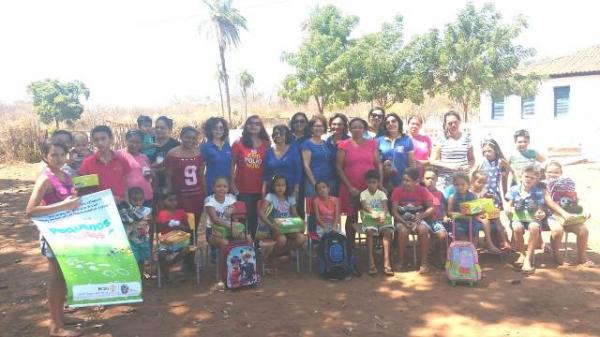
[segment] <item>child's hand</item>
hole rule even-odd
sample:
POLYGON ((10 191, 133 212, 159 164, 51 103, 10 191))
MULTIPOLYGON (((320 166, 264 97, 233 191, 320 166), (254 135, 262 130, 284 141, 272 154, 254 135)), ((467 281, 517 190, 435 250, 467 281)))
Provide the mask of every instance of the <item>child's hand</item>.
POLYGON ((66 209, 69 210, 74 210, 78 208, 80 203, 80 198, 75 195, 71 195, 66 198, 63 200, 66 209))
POLYGON ((542 208, 538 208, 534 215, 534 217, 537 221, 541 221, 546 218, 546 214, 543 210, 542 208))
POLYGON ((449 223, 453 220, 451 218, 446 215, 445 215, 443 219, 443 222, 445 223, 449 223))

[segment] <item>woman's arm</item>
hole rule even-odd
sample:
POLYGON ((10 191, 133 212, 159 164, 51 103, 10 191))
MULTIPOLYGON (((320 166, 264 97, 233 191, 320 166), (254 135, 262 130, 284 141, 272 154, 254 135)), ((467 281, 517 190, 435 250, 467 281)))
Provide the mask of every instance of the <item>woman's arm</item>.
POLYGON ((456 170, 457 166, 453 164, 447 164, 442 161, 441 160, 441 148, 438 146, 433 146, 432 149, 429 164, 436 167, 443 168, 451 170, 456 170))
MULTIPOLYGON (((414 159, 414 151, 409 151, 407 154, 408 163, 408 167, 412 167, 416 165, 416 163, 414 159)), ((419 161, 419 163, 424 165, 429 161, 419 161)))
POLYGON ((310 150, 306 149, 303 149, 302 152, 303 163, 304 171, 310 183, 314 186, 316 183, 316 181, 310 166, 312 154, 310 150))
POLYGON ((230 185, 231 193, 235 195, 239 194, 239 192, 236 185, 235 186, 235 181, 237 165, 235 158, 235 157, 231 159, 230 174, 230 178, 231 176, 230 185))
POLYGON ((341 228, 341 216, 339 200, 338 198, 335 203, 335 223, 333 224, 334 228, 339 229, 341 228))
POLYGON ((344 170, 345 152, 343 151, 337 151, 336 158, 336 170, 339 176, 343 183, 347 186, 348 190, 350 190, 354 189, 354 188, 349 181, 345 174, 344 170))
POLYGON ((206 169, 206 162, 205 164, 204 160, 199 168, 199 170, 201 178, 201 185, 203 188, 204 193, 206 193, 207 190, 208 192, 206 177, 206 175, 201 172, 204 172, 206 169))
POLYGON ((384 175, 383 170, 383 166, 380 160, 379 152, 377 148, 376 147, 374 153, 374 157, 373 159, 375 164, 375 168, 377 171, 379 175, 379 186, 382 190, 386 190, 383 186, 383 181, 384 175))
POLYGON ((31 195, 26 208, 26 215, 29 217, 41 216, 51 214, 61 211, 76 209, 79 205, 79 197, 72 195, 60 202, 49 205, 41 205, 43 196, 46 193, 49 186, 49 180, 44 176, 40 176, 36 181, 31 195))
POLYGON ((470 146, 467 151, 468 168, 469 170, 474 167, 475 163, 475 159, 474 150, 473 146, 470 146))

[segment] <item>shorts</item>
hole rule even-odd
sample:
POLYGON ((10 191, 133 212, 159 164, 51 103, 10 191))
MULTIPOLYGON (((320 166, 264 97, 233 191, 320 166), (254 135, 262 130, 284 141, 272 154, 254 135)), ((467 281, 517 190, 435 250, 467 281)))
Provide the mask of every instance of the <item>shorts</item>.
POLYGON ((523 222, 515 221, 511 221, 510 226, 511 230, 513 229, 513 225, 517 224, 521 224, 524 228, 525 230, 529 230, 529 227, 528 229, 530 223, 537 223, 539 224, 542 231, 547 231, 551 230, 552 227, 556 226, 560 226, 562 227, 559 220, 552 216, 550 216, 545 218, 541 221, 533 221, 529 222, 521 221, 523 222))
MULTIPOLYGON (((455 221, 456 225, 456 229, 457 235, 465 236, 469 233, 467 233, 468 229, 468 223, 466 220, 460 219, 456 219, 455 221)), ((479 221, 473 217, 472 222, 472 234, 474 238, 478 235, 479 231, 483 229, 483 224, 479 221)), ((495 224, 493 224, 491 229, 495 229, 495 224)))
POLYGON ((370 230, 375 231, 375 234, 378 235, 382 234, 387 233, 387 232, 392 233, 395 229, 394 225, 389 224, 387 225, 383 225, 379 227, 371 226, 363 226, 362 229, 362 233, 365 234, 370 230))
POLYGON ((443 225, 441 221, 437 220, 425 220, 426 224, 430 231, 430 232, 435 233, 442 232, 440 231, 445 231, 445 227, 443 225))
POLYGON ((55 256, 51 248, 48 243, 45 239, 44 237, 40 237, 40 247, 41 255, 42 255, 48 258, 55 258, 55 256))
POLYGON ((138 243, 131 241, 129 241, 131 249, 137 262, 151 261, 151 259, 150 244, 148 240, 138 243))
MULTIPOLYGON (((409 230, 409 232, 414 233, 416 233, 416 225, 414 229, 409 228, 404 224, 400 222, 397 222, 395 226, 395 230, 399 230, 403 228, 405 228, 409 230)), ((422 224, 429 227, 429 226, 425 220, 422 220, 421 223, 422 224)))

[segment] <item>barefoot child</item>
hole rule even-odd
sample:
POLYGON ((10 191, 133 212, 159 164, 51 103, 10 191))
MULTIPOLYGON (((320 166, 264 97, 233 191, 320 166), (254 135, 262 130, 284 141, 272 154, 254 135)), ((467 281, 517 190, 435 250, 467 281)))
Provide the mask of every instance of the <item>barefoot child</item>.
POLYGON ((183 209, 177 208, 178 198, 175 193, 169 192, 162 197, 161 204, 162 208, 158 212, 155 220, 159 234, 158 238, 158 255, 160 267, 164 278, 167 282, 170 281, 170 270, 172 266, 180 261, 184 258, 188 251, 191 230, 188 223, 187 214, 183 209))
MULTIPOLYGON (((506 232, 500 220, 499 216, 491 218, 489 214, 481 214, 474 217, 477 221, 481 223, 486 237, 486 244, 489 251, 494 254, 499 254, 503 251, 510 250, 510 245, 508 241, 506 232), (500 249, 494 245, 492 238, 492 230, 495 230, 498 236, 500 245, 500 249)), ((486 189, 488 177, 484 171, 473 171, 471 179, 471 187, 470 191, 478 198, 485 198, 494 199, 494 194, 486 189)))
MULTIPOLYGON (((31 217, 47 215, 61 211, 76 209, 79 205, 79 199, 76 195, 71 179, 62 169, 66 162, 69 149, 65 144, 57 141, 53 141, 42 144, 42 157, 47 166, 36 181, 26 209, 27 216, 31 217)), ((78 331, 66 329, 64 323, 64 305, 66 293, 66 284, 62 273, 49 245, 42 236, 41 240, 41 252, 48 260, 50 275, 47 291, 47 300, 51 318, 49 336, 73 337, 83 335, 78 331)))
POLYGON ((236 221, 232 225, 232 216, 233 206, 237 200, 235 195, 229 193, 229 183, 227 178, 223 177, 216 177, 212 187, 213 194, 206 198, 204 204, 204 209, 206 216, 207 227, 206 232, 207 240, 211 246, 216 247, 221 253, 219 256, 221 260, 216 262, 220 265, 225 265, 224 257, 224 251, 231 240, 244 240, 245 236, 243 225, 236 221))
MULTIPOLYGON (((593 262, 587 258, 586 254, 589 232, 585 223, 570 225, 564 225, 564 219, 558 222, 558 224, 562 223, 563 225, 551 227, 552 237, 552 249, 555 256, 559 255, 558 251, 562 238, 563 232, 570 232, 575 234, 577 238, 577 263, 589 267, 595 266, 593 262)), ((560 205, 561 194, 553 188, 562 175, 562 165, 556 161, 552 161, 547 164, 545 171, 548 181, 548 192, 553 200, 560 205)), ((579 200, 574 200, 575 204, 577 204, 579 200)), ((589 213, 585 215, 589 218, 589 213)), ((573 193, 574 191, 575 186, 573 186, 573 193)))
POLYGON ((145 263, 151 259, 149 234, 150 230, 149 225, 151 218, 152 209, 144 206, 144 194, 142 189, 138 187, 131 187, 128 192, 129 202, 122 202, 119 206, 119 213, 132 250, 139 267, 140 275, 145 276, 144 271, 145 263))
POLYGON ((416 232, 418 237, 419 254, 421 259, 421 265, 419 269, 419 273, 426 273, 430 271, 427 262, 430 240, 430 229, 425 219, 431 217, 435 212, 431 195, 425 187, 419 185, 419 172, 417 168, 410 167, 404 171, 401 185, 394 189, 391 197, 392 203, 392 213, 396 222, 397 247, 398 253, 399 263, 396 270, 405 269, 406 264, 405 255, 405 251, 408 241, 408 236, 410 232, 416 232))
MULTIPOLYGON (((285 177, 279 175, 275 175, 270 182, 268 188, 268 192, 262 207, 259 211, 259 215, 260 221, 268 226, 270 230, 272 239, 275 241, 272 252, 265 253, 265 260, 270 261, 270 257, 284 254, 288 252, 302 247, 304 242, 304 235, 300 232, 285 234, 281 233, 280 226, 281 222, 285 219, 296 218, 295 221, 301 220, 298 216, 296 209, 296 198, 292 195, 293 187, 289 186, 285 177)), ((272 268, 277 268, 271 264, 272 268)))
POLYGON ((446 201, 442 192, 438 190, 436 186, 437 182, 437 174, 434 168, 430 167, 425 167, 423 175, 423 185, 430 193, 432 197, 432 202, 435 210, 433 215, 426 219, 427 224, 431 233, 433 233, 435 238, 435 247, 438 254, 439 263, 438 267, 443 268, 446 256, 447 240, 447 232, 443 224, 445 223, 449 223, 450 219, 446 215, 446 201))
POLYGON ((329 185, 324 181, 318 181, 315 186, 315 188, 317 195, 313 200, 313 209, 317 226, 316 229, 316 234, 320 240, 324 234, 330 231, 334 231, 339 230, 341 221, 339 199, 329 195, 330 191, 329 185))
POLYGON ((390 263, 390 250, 392 234, 394 230, 393 222, 388 209, 388 199, 386 195, 382 190, 378 189, 379 183, 379 173, 375 170, 370 170, 365 175, 365 180, 368 188, 360 193, 362 228, 363 232, 367 234, 367 245, 369 253, 369 267, 368 274, 373 275, 377 274, 374 257, 374 236, 383 236, 383 257, 384 273, 389 276, 393 276, 394 272, 390 263))
MULTIPOLYGON (((553 216, 549 216, 550 210, 567 220, 572 220, 573 216, 567 212, 554 202, 548 193, 538 185, 540 173, 538 169, 532 165, 528 165, 522 169, 520 184, 512 186, 507 193, 506 197, 508 200, 506 212, 509 217, 513 220, 512 227, 515 240, 515 248, 520 255, 516 263, 518 265, 522 264, 521 272, 528 273, 533 273, 532 257, 534 253, 534 249, 539 246, 542 225, 547 224, 551 228, 559 228, 560 224, 556 223, 557 221, 553 216), (526 251, 523 236, 525 230, 529 230, 529 240, 526 251)), ((555 251, 554 257, 558 265, 563 265, 562 257, 555 251)))

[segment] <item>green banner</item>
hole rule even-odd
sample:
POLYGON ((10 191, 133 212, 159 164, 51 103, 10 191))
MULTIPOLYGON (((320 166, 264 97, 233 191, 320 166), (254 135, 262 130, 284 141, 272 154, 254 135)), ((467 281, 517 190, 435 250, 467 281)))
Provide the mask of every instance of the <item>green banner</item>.
POLYGON ((107 190, 80 197, 80 205, 75 211, 65 211, 46 216, 32 218, 51 248, 62 270, 67 286, 67 302, 69 306, 78 307, 125 303, 142 302, 142 287, 140 274, 111 192, 107 190))

